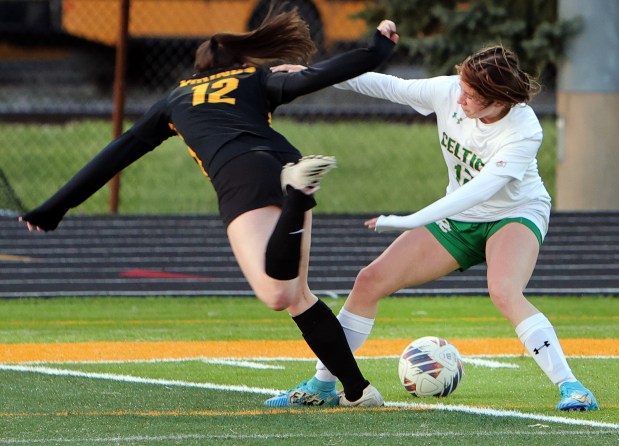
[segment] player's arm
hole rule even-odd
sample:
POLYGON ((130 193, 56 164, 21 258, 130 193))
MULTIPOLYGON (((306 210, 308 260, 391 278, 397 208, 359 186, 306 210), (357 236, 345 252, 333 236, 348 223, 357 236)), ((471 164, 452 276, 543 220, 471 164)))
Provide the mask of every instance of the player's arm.
POLYGON ((406 216, 382 216, 365 222, 366 226, 380 232, 391 230, 404 230, 422 226, 451 216, 469 209, 490 199, 511 181, 521 181, 524 177, 531 162, 535 157, 542 140, 541 127, 539 132, 533 134, 527 138, 523 138, 517 131, 504 139, 505 146, 492 157, 481 171, 472 179, 460 187, 439 200, 413 214, 406 216))
POLYGON ((271 74, 267 82, 267 90, 272 103, 279 104, 290 102, 297 97, 311 93, 359 75, 375 68, 389 56, 397 40, 394 27, 393 31, 376 29, 371 45, 367 47, 350 51, 318 63, 298 72, 284 73, 280 72, 271 74), (384 35, 391 32, 391 38, 384 35))
POLYGON ((32 226, 47 231, 54 230, 69 209, 78 206, 102 187, 119 172, 153 148, 137 138, 132 133, 128 132, 116 139, 108 145, 59 190, 50 198, 38 207, 22 216, 20 220, 27 222, 30 230, 32 226))
POLYGON ((129 130, 111 142, 59 190, 43 204, 20 217, 20 221, 26 222, 29 230, 37 229, 47 231, 54 230, 67 212, 71 209, 79 205, 101 188, 118 173, 138 159, 159 145, 164 139, 174 134, 165 123, 164 105, 163 101, 156 104, 129 130))
POLYGON ((366 226, 379 232, 394 230, 404 230, 416 228, 451 216, 464 211, 488 200, 512 180, 511 176, 500 175, 482 170, 478 175, 466 184, 417 212, 406 216, 383 215, 365 222, 366 226))

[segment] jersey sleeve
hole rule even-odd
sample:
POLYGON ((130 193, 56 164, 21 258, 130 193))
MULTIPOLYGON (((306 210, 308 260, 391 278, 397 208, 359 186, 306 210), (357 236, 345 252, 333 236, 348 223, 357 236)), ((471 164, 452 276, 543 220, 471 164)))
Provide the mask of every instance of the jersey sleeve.
POLYGON ((139 118, 129 131, 137 138, 143 141, 153 147, 156 147, 168 138, 176 134, 171 125, 171 118, 167 110, 167 98, 164 98, 152 105, 141 118, 139 118))
POLYGON ((441 102, 445 100, 448 92, 454 83, 453 76, 443 76, 426 79, 404 79, 391 75, 376 73, 367 73, 334 86, 337 88, 351 90, 364 95, 389 101, 395 103, 410 106, 423 115, 427 115, 436 111, 441 102))
POLYGON ((526 138, 517 133, 511 135, 503 141, 501 149, 487 162, 483 170, 496 175, 509 177, 518 180, 522 180, 531 164, 535 160, 542 141, 542 131, 526 138))
POLYGON ((287 73, 272 73, 267 80, 267 93, 271 103, 277 105, 287 103, 300 96, 308 94, 346 80, 376 68, 381 63, 389 56, 395 44, 376 29, 371 45, 366 48, 352 50, 315 64, 302 71, 287 73))
POLYGON ((153 148, 143 141, 136 138, 130 133, 126 132, 109 144, 59 190, 43 204, 22 216, 23 219, 47 231, 54 230, 67 212, 82 203, 102 187, 119 172, 153 148))
POLYGON ((148 111, 132 128, 111 142, 59 190, 43 204, 22 216, 23 219, 47 231, 54 230, 67 212, 85 201, 122 170, 153 149, 163 141, 174 133, 168 125, 165 110, 164 102, 160 101, 152 107, 148 111))
POLYGON ((392 230, 404 230, 416 228, 446 218, 464 211, 489 199, 512 180, 508 177, 494 174, 483 169, 476 177, 461 187, 415 213, 405 216, 388 215, 390 216, 381 215, 378 219, 376 226, 376 232, 382 232, 392 230))

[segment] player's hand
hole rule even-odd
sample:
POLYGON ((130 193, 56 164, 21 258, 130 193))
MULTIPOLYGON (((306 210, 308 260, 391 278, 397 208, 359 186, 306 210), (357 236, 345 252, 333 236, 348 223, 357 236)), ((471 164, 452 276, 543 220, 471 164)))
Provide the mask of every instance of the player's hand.
POLYGON ((302 65, 288 64, 281 64, 283 65, 278 65, 270 68, 271 72, 298 72, 306 69, 307 67, 302 65))
POLYGON ((35 231, 43 231, 43 229, 23 219, 24 218, 20 216, 18 219, 19 222, 25 222, 27 227, 28 231, 32 232, 35 231))
POLYGON ((396 26, 394 22, 390 20, 384 20, 379 23, 377 28, 381 33, 381 34, 390 39, 395 43, 397 43, 399 39, 399 35, 396 32, 396 26))
POLYGON ((376 223, 378 219, 378 217, 374 217, 376 218, 373 218, 364 222, 364 224, 367 228, 371 229, 375 229, 376 227, 376 223))

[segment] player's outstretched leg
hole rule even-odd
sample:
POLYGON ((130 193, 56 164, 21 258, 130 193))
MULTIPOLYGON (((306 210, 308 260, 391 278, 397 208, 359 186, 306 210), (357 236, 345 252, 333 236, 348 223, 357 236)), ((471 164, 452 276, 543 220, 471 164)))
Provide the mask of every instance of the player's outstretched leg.
POLYGON ((297 163, 288 163, 282 168, 281 179, 282 187, 285 191, 287 186, 291 186, 295 189, 300 190, 309 195, 315 193, 319 188, 320 181, 323 176, 336 166, 336 160, 333 156, 310 155, 302 157, 297 163))
POLYGON ((597 401, 593 394, 578 381, 573 382, 565 382, 560 386, 560 390, 562 398, 556 407, 557 410, 568 411, 587 411, 598 410, 599 408, 597 401))
POLYGON ((271 398, 266 400, 264 406, 275 407, 314 406, 332 407, 338 405, 340 401, 340 397, 337 393, 335 387, 335 382, 324 382, 313 378, 308 381, 304 381, 296 387, 271 398))

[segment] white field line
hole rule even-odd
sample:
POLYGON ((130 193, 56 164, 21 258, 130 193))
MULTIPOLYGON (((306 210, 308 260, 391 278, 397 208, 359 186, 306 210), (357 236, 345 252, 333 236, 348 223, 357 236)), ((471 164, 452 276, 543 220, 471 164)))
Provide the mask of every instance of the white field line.
MULTIPOLYGON (((157 385, 187 387, 226 391, 230 391, 272 395, 278 394, 280 390, 242 386, 220 385, 220 384, 188 382, 175 380, 153 379, 124 375, 104 373, 95 373, 45 367, 16 365, 0 364, 0 370, 36 373, 57 376, 66 376, 122 382, 157 385)), ((500 410, 460 405, 433 404, 394 402, 385 402, 386 407, 399 407, 409 409, 436 410, 441 411, 458 412, 496 417, 510 417, 563 424, 593 427, 619 430, 619 424, 601 422, 535 414, 506 410, 500 410)))
POLYGON ((462 359, 464 363, 479 366, 491 368, 519 368, 519 366, 515 364, 507 363, 485 359, 469 357, 464 356, 462 359))
POLYGON ((502 410, 459 405, 448 405, 439 403, 433 404, 416 403, 390 402, 386 402, 384 406, 391 407, 398 407, 415 409, 434 410, 453 412, 458 412, 497 417, 509 417, 564 424, 595 427, 600 427, 619 430, 619 424, 577 419, 526 413, 510 410, 502 410))
POLYGON ((156 379, 143 378, 129 375, 102 373, 83 372, 79 371, 38 366, 31 366, 0 364, 0 370, 37 373, 56 376, 66 376, 83 378, 96 379, 143 384, 199 388, 214 390, 230 391, 263 394, 271 396, 279 394, 280 390, 234 385, 224 385, 209 383, 199 383, 174 380, 156 379))
MULTIPOLYGON (((225 358, 192 357, 188 358, 167 358, 147 360, 122 360, 100 361, 35 361, 18 363, 22 365, 68 364, 113 364, 136 363, 158 363, 179 362, 200 361, 209 364, 214 364, 259 369, 284 369, 286 367, 263 364, 267 362, 316 362, 315 358, 302 358, 280 357, 272 358, 260 357, 239 359, 241 358, 225 358)), ((470 356, 462 356, 463 362, 474 365, 491 368, 519 368, 519 365, 470 356)), ((364 360, 391 359, 398 359, 398 356, 358 356, 357 359, 364 360)))
MULTIPOLYGON (((619 360, 619 356, 591 355, 566 355, 566 359, 590 359, 613 360, 619 360)), ((467 356, 470 358, 512 358, 531 357, 527 354, 493 354, 491 355, 477 355, 467 356)))
MULTIPOLYGON (((28 440, 14 439, 0 439, 0 444, 14 445, 27 444, 42 444, 75 443, 79 444, 90 443, 118 444, 125 443, 175 442, 195 440, 261 440, 302 439, 306 438, 315 439, 332 439, 334 435, 332 432, 326 433, 317 433, 266 434, 215 434, 211 435, 203 434, 176 434, 160 436, 145 436, 73 438, 32 439, 28 440)), ((374 438, 378 439, 399 438, 405 439, 426 438, 439 438, 502 437, 574 437, 584 436, 589 437, 599 437, 616 434, 614 430, 596 431, 585 430, 579 431, 570 430, 562 431, 532 431, 470 432, 423 432, 417 433, 413 432, 395 433, 337 432, 337 438, 374 438)))
MULTIPOLYGON (((269 357, 241 358, 236 357, 224 358, 219 358, 199 357, 193 356, 185 358, 136 359, 111 360, 95 361, 31 361, 15 363, 0 363, 1 364, 39 365, 52 364, 139 364, 200 361, 207 363, 227 365, 252 368, 252 363, 265 362, 316 362, 315 358, 269 357)), ((491 360, 491 358, 503 359, 529 357, 528 355, 473 355, 469 356, 463 356, 462 360, 467 363, 483 367, 496 368, 518 368, 518 364, 513 364, 491 360)), ((619 360, 619 356, 567 356, 567 359, 602 359, 606 360, 611 359, 619 360)), ((358 359, 362 359, 367 361, 378 359, 397 359, 398 356, 391 355, 387 356, 354 356, 358 359)), ((280 366, 270 366, 279 370, 280 366)), ((255 368, 271 368, 267 367, 259 366, 255 368)))
POLYGON ((285 370, 285 367, 281 366, 272 365, 264 364, 255 360, 241 360, 234 358, 220 358, 216 359, 212 358, 205 358, 200 361, 207 364, 211 364, 231 366, 244 368, 257 369, 268 369, 285 370))

